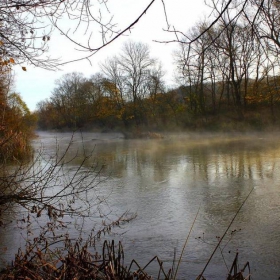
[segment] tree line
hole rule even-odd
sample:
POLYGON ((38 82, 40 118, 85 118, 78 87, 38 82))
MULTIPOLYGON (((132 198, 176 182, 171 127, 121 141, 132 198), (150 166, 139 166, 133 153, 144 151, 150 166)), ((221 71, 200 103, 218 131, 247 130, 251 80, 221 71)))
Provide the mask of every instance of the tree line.
MULTIPOLYGON (((279 4, 275 1, 268 1, 267 6, 260 7, 256 20, 256 25, 252 26, 252 21, 249 20, 249 13, 242 9, 243 17, 238 13, 240 5, 236 5, 226 11, 218 17, 215 25, 210 27, 208 22, 199 22, 187 35, 183 36, 180 42, 180 49, 176 53, 176 60, 178 76, 182 83, 188 85, 188 97, 193 111, 218 113, 224 107, 233 109, 241 121, 249 110, 253 108, 257 110, 261 109, 258 105, 262 104, 269 108, 271 113, 270 117, 275 120, 278 109, 279 97, 279 42, 275 40, 275 29, 279 24, 279 4), (186 44, 187 38, 198 38, 190 45, 186 44)), ((213 6, 213 10, 218 16, 219 12, 217 6, 213 6)), ((253 11, 256 7, 256 2, 252 7, 253 11)))
MULTIPOLYGON (((164 71, 159 60, 151 57, 148 45, 140 42, 127 41, 124 45, 120 53, 105 60, 100 66, 101 72, 87 78, 81 73, 68 73, 58 80, 50 98, 37 104, 38 125, 40 129, 49 129, 106 128, 110 129, 121 128, 128 129, 132 128, 169 129, 176 127, 193 129, 197 128, 208 128, 211 122, 218 126, 229 121, 237 122, 246 121, 259 128, 268 122, 272 124, 279 119, 280 78, 278 74, 279 64, 278 55, 267 45, 265 49, 259 44, 246 26, 231 22, 229 25, 222 17, 220 24, 205 32, 191 47, 181 42, 174 55, 177 84, 176 88, 168 88, 164 79, 164 71), (224 33, 209 46, 209 42, 223 29, 227 29, 224 33)), ((203 21, 189 31, 191 37, 200 34, 208 25, 203 21)))
POLYGON ((126 127, 148 125, 163 125, 167 122, 176 122, 178 106, 178 97, 175 92, 166 90, 163 78, 164 74, 160 62, 156 59, 152 58, 150 54, 149 48, 146 44, 129 41, 125 44, 119 54, 108 59, 101 64, 102 73, 96 74, 86 79, 82 73, 70 73, 65 75, 60 79, 56 81, 56 85, 49 99, 41 102, 37 105, 37 112, 39 120, 39 127, 44 129, 67 128, 98 127, 106 127, 110 128, 119 127, 126 127))

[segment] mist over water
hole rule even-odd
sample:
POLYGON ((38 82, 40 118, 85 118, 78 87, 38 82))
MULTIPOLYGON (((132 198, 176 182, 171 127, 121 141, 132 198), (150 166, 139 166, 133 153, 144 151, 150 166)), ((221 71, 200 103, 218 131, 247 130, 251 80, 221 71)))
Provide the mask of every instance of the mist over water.
MULTIPOLYGON (((217 236, 222 236, 229 223, 252 188, 254 189, 232 226, 221 247, 223 254, 218 250, 205 273, 206 279, 225 279, 227 275, 226 262, 229 268, 238 250, 240 257, 240 268, 249 260, 253 279, 277 279, 280 275, 280 221, 280 136, 267 134, 241 135, 181 134, 166 134, 164 139, 125 140, 121 134, 82 133, 74 135, 69 157, 73 156, 79 148, 80 155, 94 151, 93 161, 99 166, 103 166, 100 176, 108 178, 98 186, 101 195, 106 195, 111 215, 116 216, 127 210, 137 213, 137 217, 122 228, 114 230, 119 234, 106 237, 122 241, 127 262, 134 258, 143 267, 155 254, 163 261, 166 269, 171 268, 175 249, 178 257, 199 208, 199 213, 185 251, 178 279, 195 279, 202 270, 217 243, 217 236), (234 235, 229 234, 235 229, 234 235)), ((67 146, 71 137, 70 133, 41 133, 33 144, 36 151, 43 146, 44 153, 55 156, 57 143, 61 154, 67 146)), ((20 232, 12 232, 10 227, 9 231, 1 231, 0 250, 6 247, 15 249, 15 238, 20 232)), ((69 170, 79 165, 82 158, 78 157, 68 165, 69 170)), ((157 265, 149 267, 151 273, 155 273, 157 265)), ((85 232, 92 226, 87 223, 84 227, 85 232)))

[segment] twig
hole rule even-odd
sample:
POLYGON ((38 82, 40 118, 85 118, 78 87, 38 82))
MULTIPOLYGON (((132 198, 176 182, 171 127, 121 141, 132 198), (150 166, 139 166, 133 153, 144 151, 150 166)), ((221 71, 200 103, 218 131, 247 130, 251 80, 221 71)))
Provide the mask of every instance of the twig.
POLYGON ((198 213, 199 215, 200 207, 202 206, 199 206, 199 207, 194 220, 193 221, 190 229, 188 233, 188 235, 186 239, 183 247, 181 253, 176 269, 174 277, 175 280, 176 278, 180 264, 182 260, 183 254, 189 239, 191 233, 194 225, 197 219, 198 213))
POLYGON ((200 280, 204 273, 206 269, 214 255, 216 251, 219 247, 221 243, 235 219, 241 210, 241 209, 247 200, 254 189, 255 188, 252 188, 241 205, 232 219, 230 223, 225 231, 223 235, 220 239, 214 250, 211 255, 206 264, 201 273, 196 279, 196 280, 200 280))

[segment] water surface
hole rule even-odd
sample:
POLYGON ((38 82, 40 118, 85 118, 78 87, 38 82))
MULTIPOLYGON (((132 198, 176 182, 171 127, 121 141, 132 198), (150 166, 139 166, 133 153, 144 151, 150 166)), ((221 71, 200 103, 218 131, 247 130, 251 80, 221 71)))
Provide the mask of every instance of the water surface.
MULTIPOLYGON (((237 211, 252 188, 252 193, 235 220, 221 247, 223 253, 218 250, 204 275, 208 279, 224 279, 237 251, 239 252, 241 266, 249 260, 253 279, 277 279, 280 275, 280 144, 280 137, 260 134, 231 136, 221 135, 193 135, 187 134, 175 135, 169 134, 163 139, 125 140, 119 133, 85 133, 81 134, 77 133, 74 137, 70 152, 74 154, 79 148, 80 154, 94 152, 93 162, 103 167, 101 176, 108 178, 99 187, 104 195, 110 194, 107 199, 111 213, 117 215, 127 210, 138 213, 136 218, 117 232, 122 234, 110 238, 122 240, 127 260, 136 259, 140 265, 145 265, 155 254, 163 261, 166 268, 171 268, 175 249, 178 257, 198 211, 199 212, 187 245, 180 268, 178 279, 194 279, 202 270, 218 241, 217 237, 222 236, 237 211)), ((44 153, 49 155, 57 153, 56 145, 59 145, 59 153, 63 153, 72 135, 68 133, 49 133, 41 132, 33 144, 37 151, 43 148, 44 153)), ((13 241, 19 233, 11 227, 1 232, 0 247, 2 251, 13 246, 13 241)), ((69 163, 69 169, 79 165, 79 158, 69 163)), ((149 269, 154 273, 157 266, 153 266, 149 269)))

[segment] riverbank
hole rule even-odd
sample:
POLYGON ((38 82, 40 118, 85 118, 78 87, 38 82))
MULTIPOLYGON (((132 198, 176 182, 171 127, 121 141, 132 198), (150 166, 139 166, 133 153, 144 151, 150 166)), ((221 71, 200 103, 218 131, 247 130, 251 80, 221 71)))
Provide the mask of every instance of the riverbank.
POLYGON ((43 130, 43 131, 56 132, 72 132, 72 131, 113 133, 118 132, 123 134, 124 138, 131 139, 140 138, 160 139, 164 134, 175 133, 191 133, 189 134, 201 133, 216 134, 223 133, 231 135, 236 134, 261 133, 265 132, 270 133, 280 133, 280 114, 273 117, 268 109, 264 108, 259 111, 251 110, 244 113, 244 118, 240 119, 236 117, 230 111, 218 114, 194 115, 184 119, 183 117, 176 125, 175 123, 157 124, 141 125, 137 126, 131 125, 127 127, 119 126, 95 126, 87 125, 83 127, 63 127, 56 129, 43 130))
MULTIPOLYGON (((141 267, 136 259, 131 260, 126 266, 125 253, 121 243, 115 244, 114 241, 109 242, 105 240, 101 251, 92 253, 89 249, 87 244, 82 245, 79 241, 65 243, 63 252, 60 250, 55 253, 49 248, 37 248, 27 252, 21 252, 21 254, 17 254, 11 266, 8 266, 0 271, 0 280, 13 279, 24 279, 35 280, 42 279, 46 280, 50 279, 63 280, 61 279, 78 280, 84 279, 93 280, 143 280, 158 279, 173 280, 177 279, 177 272, 181 261, 174 259, 172 268, 166 268, 164 263, 156 256, 151 259, 145 266, 141 267), (157 275, 151 275, 146 271, 148 267, 152 262, 156 263, 158 267, 158 271, 157 275)), ((231 267, 224 279, 231 280, 241 280, 250 279, 250 266, 248 261, 242 268, 239 268, 238 257, 238 252, 231 265, 231 267)), ((197 280, 207 279, 201 275, 197 275, 197 280)))

